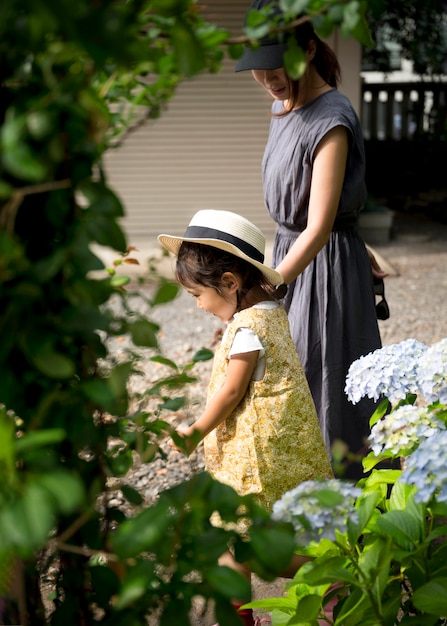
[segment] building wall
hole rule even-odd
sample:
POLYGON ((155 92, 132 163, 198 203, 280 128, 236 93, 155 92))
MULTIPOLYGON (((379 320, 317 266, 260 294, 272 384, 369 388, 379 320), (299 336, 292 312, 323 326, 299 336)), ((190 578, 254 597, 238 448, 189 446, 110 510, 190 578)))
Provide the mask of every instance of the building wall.
MULTIPOLYGON (((202 75, 183 83, 163 114, 158 120, 148 122, 145 126, 129 136, 120 148, 106 153, 105 164, 110 183, 124 201, 126 213, 123 223, 130 245, 150 245, 156 244, 156 235, 162 232, 181 234, 193 213, 201 208, 223 209, 237 212, 252 220, 270 237, 274 234, 274 226, 264 207, 261 178, 261 161, 269 126, 271 98, 253 79, 250 72, 233 73, 234 61, 226 58, 221 73, 202 75)), ((342 67, 343 81, 341 90, 349 96, 358 111, 360 98, 360 46, 352 40, 347 42, 336 34, 328 42, 336 52, 342 67)), ((235 36, 241 33, 246 3, 239 0, 208 0, 206 13, 208 20, 230 29, 235 36)))

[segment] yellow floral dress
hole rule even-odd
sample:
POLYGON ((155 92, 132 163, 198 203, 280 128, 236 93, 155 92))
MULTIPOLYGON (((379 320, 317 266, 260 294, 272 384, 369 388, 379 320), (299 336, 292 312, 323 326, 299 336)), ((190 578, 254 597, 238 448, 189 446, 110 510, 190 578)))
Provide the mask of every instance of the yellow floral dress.
POLYGON ((238 328, 249 328, 257 335, 265 351, 265 372, 262 380, 252 380, 244 398, 232 414, 204 439, 206 468, 215 479, 231 486, 241 495, 254 494, 261 505, 270 511, 274 503, 287 491, 307 480, 332 477, 332 471, 308 384, 291 335, 287 315, 282 307, 273 308, 249 308, 241 311, 229 325, 220 346, 216 350, 208 393, 208 400, 223 385, 229 360, 229 352, 238 328))

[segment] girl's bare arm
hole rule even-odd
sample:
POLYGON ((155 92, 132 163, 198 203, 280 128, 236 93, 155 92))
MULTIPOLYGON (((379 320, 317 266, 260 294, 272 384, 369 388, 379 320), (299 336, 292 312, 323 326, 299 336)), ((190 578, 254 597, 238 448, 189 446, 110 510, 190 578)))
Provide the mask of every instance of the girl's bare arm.
MULTIPOLYGON (((177 432, 183 437, 190 437, 195 434, 194 442, 188 442, 188 448, 191 453, 201 440, 228 417, 240 403, 245 395, 253 373, 257 361, 259 350, 245 353, 234 355, 231 358, 228 365, 227 374, 224 385, 220 388, 208 402, 204 412, 200 418, 190 426, 186 428, 179 428, 177 432), (198 432, 200 439, 196 436, 198 432)), ((176 445, 171 442, 170 446, 179 449, 176 445)))

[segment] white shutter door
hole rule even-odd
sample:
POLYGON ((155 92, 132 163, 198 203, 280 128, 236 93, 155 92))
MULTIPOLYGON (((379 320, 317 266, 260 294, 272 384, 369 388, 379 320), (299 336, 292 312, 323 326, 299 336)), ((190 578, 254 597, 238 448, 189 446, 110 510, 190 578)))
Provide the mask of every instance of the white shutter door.
MULTIPOLYGON (((264 206, 261 179, 261 162, 269 125, 271 98, 253 79, 250 72, 233 73, 234 61, 226 59, 222 71, 215 75, 205 74, 181 84, 166 110, 158 120, 151 121, 128 137, 120 148, 108 152, 105 159, 109 182, 125 203, 126 213, 123 223, 130 245, 152 245, 158 233, 182 234, 194 211, 204 208, 231 210, 245 216, 259 226, 269 238, 276 229, 264 206)), ((208 20, 230 29, 233 34, 240 34, 246 6, 245 2, 208 0, 206 14, 208 20)))

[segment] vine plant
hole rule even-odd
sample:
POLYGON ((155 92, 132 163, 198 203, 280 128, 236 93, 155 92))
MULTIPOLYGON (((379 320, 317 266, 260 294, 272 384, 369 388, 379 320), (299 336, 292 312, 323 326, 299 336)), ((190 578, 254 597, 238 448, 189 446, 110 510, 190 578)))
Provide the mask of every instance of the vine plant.
MULTIPOLYGON (((92 243, 112 248, 124 262, 129 261, 129 245, 119 222, 125 210, 117 194, 108 185, 101 163, 102 155, 144 119, 160 115, 179 82, 203 71, 217 72, 225 50, 237 57, 243 42, 202 18, 201 7, 192 0, 76 0, 3 0, 0 11, 0 621, 8 624, 140 626, 157 610, 160 625, 187 624, 193 596, 213 597, 221 626, 231 623, 230 597, 245 597, 245 581, 216 563, 230 541, 238 558, 249 561, 257 574, 271 579, 281 570, 293 551, 293 533, 289 525, 275 522, 249 498, 242 498, 204 473, 162 495, 156 505, 146 508, 139 492, 122 484, 123 496, 140 511, 128 520, 120 509, 98 506, 111 477, 123 477, 131 466, 135 447, 150 460, 158 451, 158 438, 165 427, 158 414, 182 405, 184 388, 193 378, 193 362, 181 368, 158 352, 156 323, 135 311, 118 320, 106 305, 112 296, 126 298, 125 279, 119 271, 108 272, 92 250, 92 243), (128 379, 138 366, 133 358, 104 368, 108 356, 105 337, 128 333, 135 345, 153 350, 153 360, 161 360, 172 372, 150 390, 158 406, 156 415, 129 411, 128 379), (212 527, 208 519, 215 509, 228 521, 237 520, 243 503, 244 514, 253 519, 250 541, 243 541, 236 533, 212 527), (275 564, 266 557, 274 545, 275 564), (124 443, 116 448, 109 443, 116 438, 124 443)), ((286 19, 292 20, 298 12, 307 11, 325 26, 339 24, 347 32, 365 36, 364 2, 298 2, 282 1, 286 19)), ((150 305, 156 306, 176 296, 176 287, 161 280, 154 289, 150 305)), ((268 22, 265 17, 249 33, 250 38, 262 36, 268 22)))

